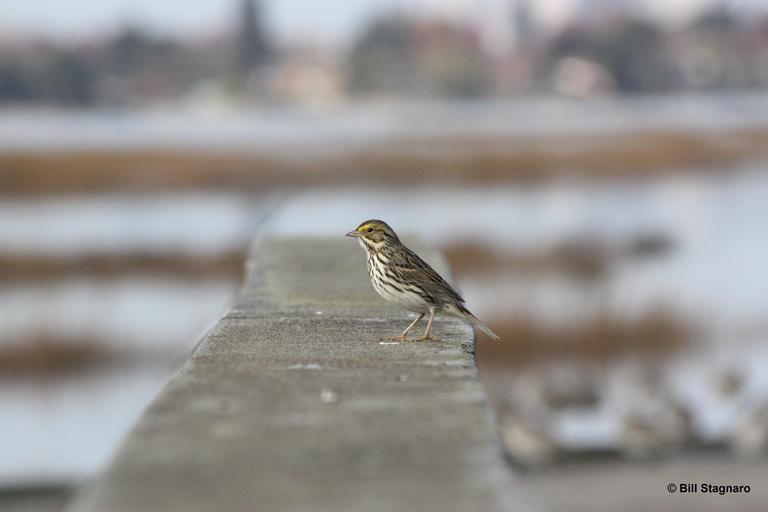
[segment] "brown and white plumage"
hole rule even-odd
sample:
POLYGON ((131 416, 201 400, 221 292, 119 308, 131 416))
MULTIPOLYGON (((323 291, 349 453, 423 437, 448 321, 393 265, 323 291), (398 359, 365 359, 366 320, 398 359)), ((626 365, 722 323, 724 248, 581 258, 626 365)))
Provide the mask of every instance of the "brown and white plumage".
POLYGON ((415 321, 396 339, 405 340, 409 331, 426 313, 430 313, 427 330, 420 340, 430 339, 431 324, 435 314, 440 312, 468 320, 496 341, 500 338, 469 311, 465 306, 465 301, 457 291, 448 283, 428 264, 412 251, 402 244, 392 228, 382 221, 373 219, 364 222, 347 235, 358 239, 362 247, 366 251, 369 275, 374 288, 383 298, 419 315, 415 321))

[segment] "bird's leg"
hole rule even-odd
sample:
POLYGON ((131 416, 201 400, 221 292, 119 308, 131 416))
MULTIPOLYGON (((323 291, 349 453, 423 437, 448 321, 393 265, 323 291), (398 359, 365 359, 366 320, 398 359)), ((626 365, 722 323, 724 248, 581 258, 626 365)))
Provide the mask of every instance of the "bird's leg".
POLYGON ((400 338, 405 339, 407 338, 407 334, 425 315, 425 313, 421 313, 403 332, 399 337, 400 338))
POLYGON ((408 340, 407 334, 425 315, 425 313, 421 313, 399 336, 386 339, 393 341, 404 341, 408 340))
POLYGON ((427 326, 426 330, 423 336, 417 338, 417 341, 427 341, 431 340, 438 341, 437 339, 430 336, 431 327, 434 316, 437 308, 435 307, 430 307, 430 315, 427 326))

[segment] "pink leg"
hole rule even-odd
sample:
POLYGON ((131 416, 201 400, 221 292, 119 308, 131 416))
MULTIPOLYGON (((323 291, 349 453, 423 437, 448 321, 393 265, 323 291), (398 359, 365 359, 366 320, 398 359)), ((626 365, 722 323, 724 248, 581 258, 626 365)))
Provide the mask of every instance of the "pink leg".
POLYGON ((421 313, 399 336, 388 339, 395 341, 404 341, 408 340, 407 335, 408 332, 424 317, 425 313, 421 313))
POLYGON ((417 341, 424 341, 433 340, 437 341, 436 339, 431 337, 430 334, 432 322, 436 311, 436 307, 430 307, 430 316, 428 322, 426 330, 423 336, 417 338, 417 341))

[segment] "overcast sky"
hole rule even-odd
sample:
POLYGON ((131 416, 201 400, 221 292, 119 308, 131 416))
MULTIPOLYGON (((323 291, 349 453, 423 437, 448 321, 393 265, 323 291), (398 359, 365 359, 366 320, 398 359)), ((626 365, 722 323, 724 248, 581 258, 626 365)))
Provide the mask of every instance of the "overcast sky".
MULTIPOLYGON (((29 34, 63 37, 90 37, 96 34, 109 32, 126 23, 140 25, 162 32, 187 36, 198 34, 205 36, 220 33, 233 22, 237 0, 0 0, 0 34, 22 35, 29 34)), ((269 26, 283 42, 308 39, 345 42, 365 20, 377 12, 398 9, 426 12, 436 12, 449 16, 482 16, 484 12, 495 12, 512 0, 266 0, 265 4, 269 26)), ((678 17, 713 0, 634 0, 634 4, 644 3, 663 17, 678 17)), ((583 5, 603 5, 630 0, 533 0, 533 5, 546 17, 554 19, 574 6, 583 5)), ((768 0, 730 0, 730 4, 749 5, 767 4, 768 0)))

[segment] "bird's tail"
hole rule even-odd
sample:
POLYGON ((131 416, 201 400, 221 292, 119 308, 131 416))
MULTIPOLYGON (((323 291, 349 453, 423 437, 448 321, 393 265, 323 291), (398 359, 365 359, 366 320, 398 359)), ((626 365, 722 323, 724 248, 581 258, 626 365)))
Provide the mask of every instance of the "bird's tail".
POLYGON ((461 304, 457 305, 453 305, 445 309, 449 312, 470 322, 479 329, 495 341, 499 341, 500 337, 496 334, 486 325, 482 322, 461 304))
POLYGON ((500 337, 496 334, 486 325, 478 319, 472 315, 466 318, 475 326, 486 334, 495 341, 499 341, 500 337))

